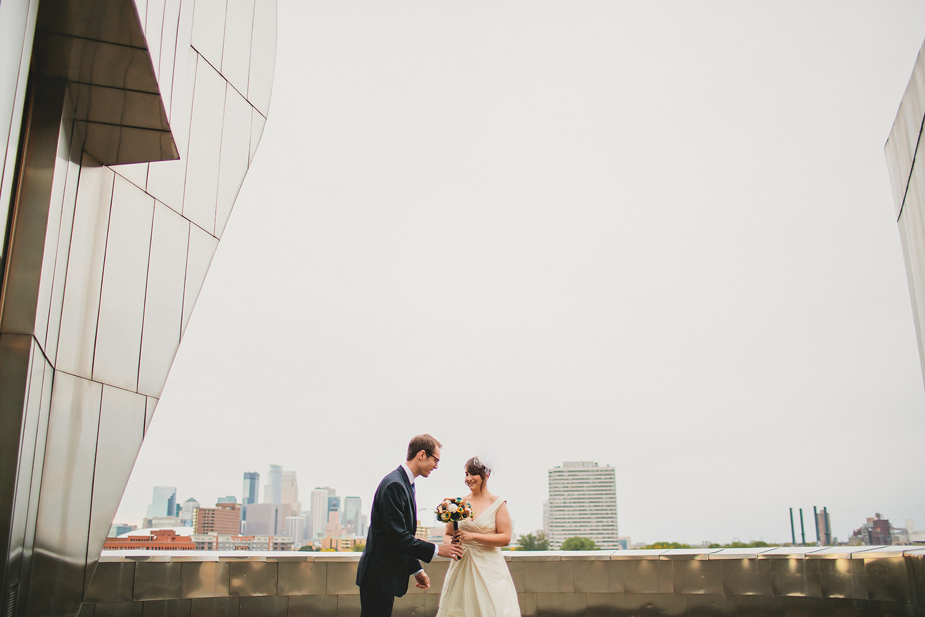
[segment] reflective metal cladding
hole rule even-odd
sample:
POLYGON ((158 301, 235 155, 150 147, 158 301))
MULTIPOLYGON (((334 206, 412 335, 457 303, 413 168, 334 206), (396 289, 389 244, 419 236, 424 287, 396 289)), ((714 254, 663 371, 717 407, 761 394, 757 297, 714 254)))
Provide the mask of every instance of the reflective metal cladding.
POLYGON ((275 65, 276 1, 268 0, 5 0, 0 3, 0 194, 0 228, 11 229, 0 253, 2 300, 0 307, 0 539, 3 547, 0 598, 6 615, 76 615, 94 611, 84 600, 112 599, 112 611, 140 614, 141 602, 154 602, 144 612, 169 614, 228 609, 237 614, 238 600, 200 603, 199 599, 240 584, 225 564, 167 568, 105 566, 94 580, 101 549, 202 284, 265 126, 275 65))

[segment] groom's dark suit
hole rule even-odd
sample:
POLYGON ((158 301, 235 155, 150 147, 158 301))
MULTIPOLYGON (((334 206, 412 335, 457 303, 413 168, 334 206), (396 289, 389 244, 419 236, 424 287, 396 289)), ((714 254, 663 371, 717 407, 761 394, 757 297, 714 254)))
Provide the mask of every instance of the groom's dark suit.
POLYGON ((382 480, 373 499, 369 529, 365 548, 359 563, 356 582, 361 592, 362 615, 381 614, 390 615, 394 597, 402 597, 408 590, 409 576, 421 569, 420 561, 429 562, 434 558, 435 545, 415 538, 416 516, 416 502, 412 485, 403 467, 399 466, 382 480), (382 606, 383 611, 374 610, 379 606, 387 603, 388 607, 382 606))

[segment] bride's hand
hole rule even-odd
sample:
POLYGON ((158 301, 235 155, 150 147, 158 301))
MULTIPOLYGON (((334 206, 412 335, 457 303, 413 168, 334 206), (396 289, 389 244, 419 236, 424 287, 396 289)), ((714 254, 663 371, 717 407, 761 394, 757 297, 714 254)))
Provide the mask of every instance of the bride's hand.
POLYGON ((474 534, 459 530, 454 533, 454 540, 463 543, 463 544, 475 541, 474 534))

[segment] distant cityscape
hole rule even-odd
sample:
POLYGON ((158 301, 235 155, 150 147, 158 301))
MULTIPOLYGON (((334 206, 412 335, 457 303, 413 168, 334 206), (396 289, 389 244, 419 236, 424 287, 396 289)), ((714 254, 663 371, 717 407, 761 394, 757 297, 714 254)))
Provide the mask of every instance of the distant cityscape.
POLYGON ((213 507, 206 507, 192 497, 179 504, 176 487, 158 485, 153 488, 152 499, 140 526, 121 523, 112 524, 104 550, 140 549, 159 550, 332 550, 338 551, 351 550, 365 542, 367 521, 361 498, 356 496, 338 496, 335 487, 317 487, 310 492, 308 509, 300 501, 296 472, 284 470, 280 465, 270 465, 263 488, 263 499, 259 500, 260 476, 259 472, 244 472, 241 497, 233 495, 219 498, 213 507))
MULTIPOLYGON (((300 500, 296 472, 284 470, 278 465, 270 465, 263 488, 263 499, 259 499, 260 473, 244 472, 241 496, 230 495, 218 499, 213 507, 205 507, 193 497, 179 504, 176 487, 154 486, 150 504, 140 525, 113 524, 103 550, 145 549, 152 550, 358 551, 364 547, 368 521, 361 498, 356 496, 338 496, 334 487, 317 487, 311 490, 307 509, 300 500)), ((624 550, 646 548, 704 548, 732 546, 925 544, 925 531, 916 531, 913 520, 905 520, 905 527, 897 527, 878 513, 853 531, 847 541, 841 542, 832 535, 831 516, 827 508, 813 508, 814 539, 808 539, 802 509, 798 509, 798 518, 790 511, 791 543, 739 542, 723 545, 708 542, 695 546, 669 541, 633 544, 630 537, 619 535, 618 526, 615 467, 591 461, 566 461, 548 471, 548 498, 543 504, 543 529, 512 538, 512 550, 624 550), (797 534, 796 519, 799 523, 799 543, 797 534)), ((445 524, 429 527, 418 520, 415 537, 437 543, 443 543, 445 524)))

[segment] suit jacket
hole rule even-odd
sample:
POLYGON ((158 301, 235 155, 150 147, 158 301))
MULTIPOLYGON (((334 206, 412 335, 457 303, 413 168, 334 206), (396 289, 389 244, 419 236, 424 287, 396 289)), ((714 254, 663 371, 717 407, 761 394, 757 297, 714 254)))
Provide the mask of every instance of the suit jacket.
POLYGON ((409 577, 421 568, 420 561, 430 562, 434 555, 434 544, 414 538, 416 523, 416 505, 410 481, 401 465, 381 481, 374 496, 366 544, 359 563, 356 582, 358 586, 400 597, 407 593, 409 577))

